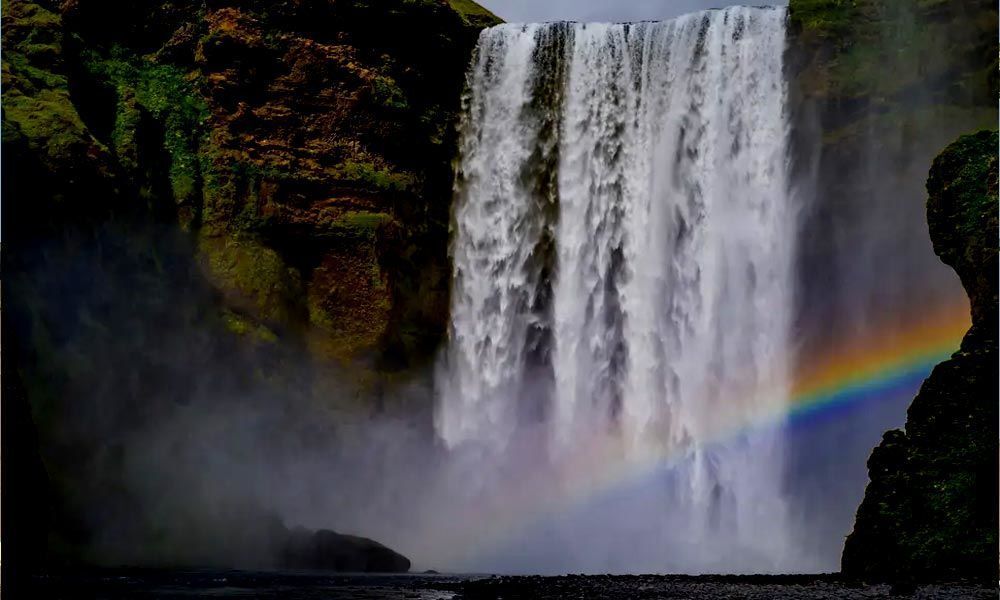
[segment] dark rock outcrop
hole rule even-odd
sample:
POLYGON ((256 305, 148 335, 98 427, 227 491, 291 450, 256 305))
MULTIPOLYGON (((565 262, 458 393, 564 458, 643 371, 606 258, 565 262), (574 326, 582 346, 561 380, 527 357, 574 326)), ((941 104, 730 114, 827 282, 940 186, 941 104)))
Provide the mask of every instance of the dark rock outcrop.
MULTIPOLYGON (((928 315, 956 314, 965 293, 953 271, 936 259, 926 234, 924 181, 933 158, 958 136, 997 126, 998 119, 996 78, 997 36, 997 4, 989 0, 935 1, 913 0, 789 0, 789 41, 785 57, 792 130, 790 155, 794 186, 802 210, 797 251, 798 280, 796 341, 805 361, 837 356, 868 336, 890 339, 928 321, 928 315)), ((802 435, 789 452, 789 471, 795 474, 798 518, 809 526, 801 527, 802 544, 831 561, 840 555, 866 479, 863 465, 882 432, 901 423, 905 405, 884 403, 863 423, 851 427, 845 447, 830 451, 846 435, 835 427, 816 426, 812 435, 802 435), (821 485, 838 479, 843 485, 821 485)))
POLYGON ((927 184, 929 229, 937 254, 959 274, 971 300, 973 323, 958 352, 934 369, 909 408, 905 431, 888 431, 868 462, 870 481, 852 533, 847 539, 841 564, 845 575, 871 580, 908 581, 971 579, 996 582, 998 573, 998 446, 997 305, 998 269, 997 133, 986 131, 963 137, 945 149, 934 162, 927 184))
POLYGON ((301 528, 290 531, 280 551, 280 565, 292 569, 323 570, 341 572, 351 572, 404 573, 409 571, 411 564, 409 559, 379 543, 366 538, 341 534, 328 530, 310 531, 301 528))

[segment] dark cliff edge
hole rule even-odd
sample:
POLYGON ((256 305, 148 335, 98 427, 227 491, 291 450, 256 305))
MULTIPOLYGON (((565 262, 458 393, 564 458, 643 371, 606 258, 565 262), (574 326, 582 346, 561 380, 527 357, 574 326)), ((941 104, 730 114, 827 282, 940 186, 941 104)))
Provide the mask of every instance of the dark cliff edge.
POLYGON ((958 352, 935 368, 910 406, 904 431, 888 431, 868 462, 870 481, 852 533, 846 540, 841 567, 846 575, 867 580, 909 582, 970 579, 996 583, 998 572, 998 467, 997 280, 998 268, 997 133, 985 131, 960 138, 936 157, 927 182, 927 217, 936 254, 958 273, 971 300, 973 323, 958 352))
MULTIPOLYGON (((785 59, 792 123, 791 152, 794 192, 801 198, 802 220, 798 248, 799 279, 796 339, 803 357, 827 356, 847 339, 906 331, 936 312, 954 311, 964 295, 954 271, 936 260, 928 236, 924 208, 928 167, 940 151, 959 136, 997 127, 997 4, 989 0, 789 0, 789 40, 785 59)), ((886 426, 858 420, 847 430, 817 427, 789 452, 789 471, 795 478, 795 510, 804 546, 832 559, 841 555, 866 479, 863 469, 845 467, 845 460, 861 468, 886 426), (841 445, 835 452, 813 451, 841 445)), ((886 417, 889 405, 872 406, 873 420, 886 417)), ((901 424, 905 406, 899 406, 897 419, 901 424)))
MULTIPOLYGON (((927 252, 911 244, 926 225, 918 208, 930 193, 927 216, 935 252, 957 272, 971 299, 973 326, 956 355, 934 370, 910 408, 905 432, 890 431, 868 461, 871 481, 842 554, 842 572, 853 578, 895 582, 973 578, 996 582, 997 569, 996 174, 997 134, 983 133, 963 138, 935 160, 940 150, 961 135, 997 126, 997 6, 988 1, 940 2, 929 0, 790 0, 789 44, 786 61, 793 118, 793 167, 800 194, 811 201, 804 207, 801 252, 800 332, 806 353, 838 340, 829 323, 851 328, 850 306, 865 305, 870 320, 889 328, 916 321, 953 292, 946 272, 932 274, 924 262, 906 262, 927 252), (870 261, 884 261, 890 255, 896 268, 883 273, 885 290, 922 298, 922 302, 901 302, 892 296, 859 297, 853 279, 863 280, 870 261), (864 224, 891 221, 896 230, 866 229, 864 224), (896 315, 897 306, 912 306, 915 311, 896 315), (927 164, 935 165, 927 181, 927 164), (809 273, 824 273, 820 281, 809 273)), ((849 493, 823 488, 799 505, 837 511, 854 503, 849 493)), ((830 529, 807 541, 815 545, 838 544, 842 532, 830 529)), ((831 519, 805 508, 804 522, 848 521, 848 513, 831 519)))
POLYGON ((344 548, 355 548, 386 570, 406 570, 408 560, 368 540, 321 531, 307 539, 275 522, 266 499, 253 496, 243 484, 257 474, 239 474, 251 451, 262 461, 292 453, 291 444, 345 438, 338 426, 352 416, 379 413, 426 367, 444 333, 449 295, 448 224, 456 124, 465 70, 480 29, 499 20, 470 0, 288 0, 274 1, 178 0, 116 4, 84 0, 12 0, 3 3, 3 366, 4 550, 5 592, 33 567, 91 563, 208 564, 226 555, 236 564, 264 565, 283 560, 311 567, 362 563, 342 557, 344 548), (205 464, 212 439, 232 441, 229 458, 205 464), (252 435, 226 424, 254 415, 252 435))

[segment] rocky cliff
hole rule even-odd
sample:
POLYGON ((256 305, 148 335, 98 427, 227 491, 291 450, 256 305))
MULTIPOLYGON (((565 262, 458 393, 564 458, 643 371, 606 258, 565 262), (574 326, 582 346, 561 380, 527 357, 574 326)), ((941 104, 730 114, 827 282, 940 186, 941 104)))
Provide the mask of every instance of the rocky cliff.
MULTIPOLYGON (((833 357, 846 346, 875 336, 884 341, 906 333, 933 314, 958 314, 965 298, 958 276, 934 256, 924 214, 926 172, 937 154, 958 136, 997 126, 997 6, 984 0, 941 2, 929 0, 789 0, 789 39, 786 61, 793 124, 791 153, 795 187, 802 208, 798 255, 799 273, 797 339, 803 358, 833 357)), ((902 424, 907 398, 886 396, 879 401, 856 406, 858 418, 849 425, 814 425, 789 452, 790 471, 795 479, 796 511, 805 547, 832 560, 841 553, 867 478, 862 467, 883 431, 902 424)))
POLYGON ((986 131, 960 138, 936 158, 927 181, 927 215, 935 250, 942 260, 959 274, 971 300, 973 324, 957 353, 934 369, 909 408, 905 430, 888 431, 868 462, 870 481, 853 530, 845 544, 842 568, 846 575, 872 580, 915 581, 969 578, 992 582, 997 580, 998 480, 997 277, 998 270, 997 133, 986 131))
POLYGON ((449 288, 447 241, 455 129, 466 67, 480 29, 498 20, 469 0, 290 0, 277 2, 180 0, 108 4, 84 0, 12 0, 3 4, 4 387, 19 417, 5 421, 5 538, 24 541, 25 562, 114 561, 141 539, 142 561, 201 562, 226 553, 243 563, 260 563, 259 549, 269 545, 267 526, 245 527, 246 521, 266 522, 267 499, 250 495, 237 474, 246 452, 258 452, 264 462, 290 451, 289 444, 342 438, 348 414, 379 412, 416 367, 426 366, 445 330, 449 288), (209 440, 227 440, 233 463, 205 465, 209 440), (255 426, 225 422, 251 413, 255 426), (242 428, 255 427, 251 444, 242 443, 242 428))

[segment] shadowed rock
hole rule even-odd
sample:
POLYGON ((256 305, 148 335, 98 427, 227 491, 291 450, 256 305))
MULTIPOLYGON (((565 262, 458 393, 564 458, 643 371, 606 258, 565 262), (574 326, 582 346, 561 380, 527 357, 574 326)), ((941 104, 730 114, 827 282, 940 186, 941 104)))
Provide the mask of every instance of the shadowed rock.
POLYGON ((985 131, 960 138, 935 159, 928 181, 928 220, 936 254, 958 273, 970 298, 973 324, 953 358, 936 367, 909 408, 905 431, 888 431, 868 462, 870 483, 858 512, 854 532, 847 538, 842 559, 844 574, 876 581, 917 581, 970 579, 997 581, 998 480, 997 281, 998 265, 997 198, 997 133, 985 131))
POLYGON ((311 531, 300 528, 291 531, 283 547, 281 559, 284 567, 295 569, 324 570, 343 572, 363 572, 404 573, 409 571, 411 563, 409 559, 379 543, 366 538, 340 534, 330 530, 311 531))

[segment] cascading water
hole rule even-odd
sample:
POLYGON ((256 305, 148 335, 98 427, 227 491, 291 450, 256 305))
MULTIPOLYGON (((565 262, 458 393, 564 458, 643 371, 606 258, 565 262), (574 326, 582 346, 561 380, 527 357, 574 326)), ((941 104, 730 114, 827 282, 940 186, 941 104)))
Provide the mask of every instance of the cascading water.
POLYGON ((788 194, 786 90, 782 72, 786 10, 734 7, 660 23, 504 25, 483 31, 469 77, 461 136, 453 236, 454 277, 450 337, 438 374, 436 424, 439 437, 454 451, 475 446, 484 456, 503 456, 524 431, 542 432, 545 460, 557 465, 599 440, 609 440, 623 462, 671 461, 677 465, 657 496, 666 538, 658 570, 711 571, 770 571, 786 568, 780 426, 745 435, 748 426, 779 416, 788 401, 795 217, 788 194))

